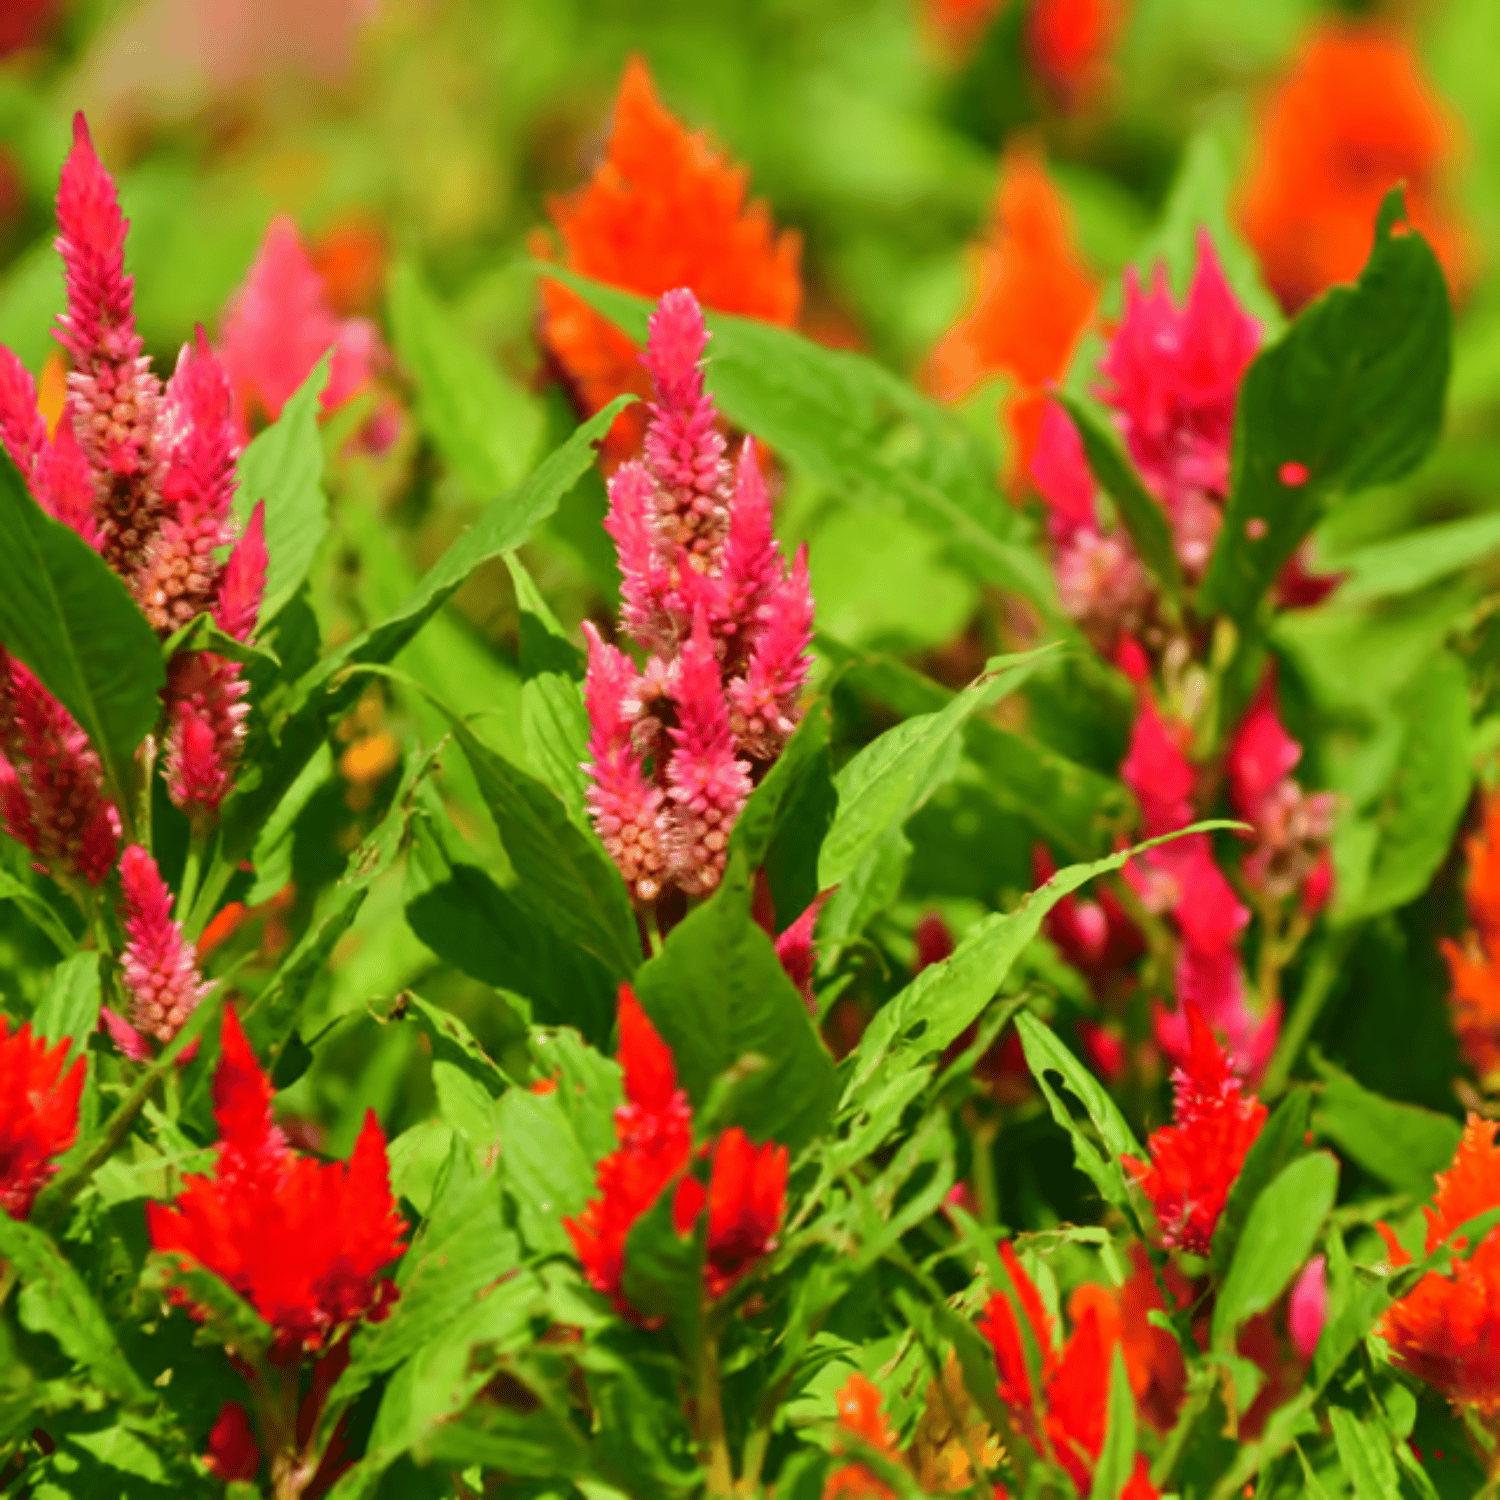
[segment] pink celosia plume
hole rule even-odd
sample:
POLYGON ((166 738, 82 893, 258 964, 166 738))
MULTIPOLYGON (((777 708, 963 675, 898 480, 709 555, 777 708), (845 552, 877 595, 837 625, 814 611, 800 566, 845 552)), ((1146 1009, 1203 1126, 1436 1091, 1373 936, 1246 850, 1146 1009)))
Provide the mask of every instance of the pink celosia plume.
POLYGON ((166 785, 171 801, 200 829, 213 822, 232 789, 246 730, 248 684, 243 680, 240 665, 209 651, 178 655, 171 664, 163 696, 168 717, 163 761, 166 785))
POLYGON ((1320 1254, 1312 1257, 1294 1282, 1288 1305, 1288 1326, 1294 1348, 1301 1359, 1311 1362, 1327 1319, 1328 1301, 1326 1258, 1320 1254))
POLYGON ((804 911, 781 933, 775 937, 775 951, 784 971, 800 993, 810 1013, 816 1016, 818 1004, 812 988, 815 955, 814 944, 814 930, 823 908, 834 892, 834 887, 819 893, 804 911))
POLYGON ((30 374, 11 350, 0 345, 0 441, 24 479, 29 479, 39 454, 47 441, 46 422, 38 408, 36 388, 30 374))
POLYGON ((238 640, 247 641, 253 631, 264 594, 269 561, 265 540, 265 504, 264 500, 257 502, 244 533, 231 552, 224 568, 214 609, 215 620, 221 630, 238 640))
POLYGON ((120 833, 119 814, 105 794, 100 760, 80 727, 25 666, 0 649, 0 814, 7 832, 29 849, 39 870, 61 878, 82 878, 92 885, 101 884, 113 866, 120 833))
POLYGON ((591 721, 590 808, 597 828, 639 902, 650 903, 669 885, 689 895, 706 895, 720 880, 729 832, 755 779, 757 767, 775 759, 800 718, 813 616, 805 554, 788 568, 775 542, 769 497, 752 440, 746 439, 732 471, 712 400, 705 394, 701 362, 708 337, 701 312, 690 291, 667 292, 651 319, 645 362, 656 390, 641 460, 622 464, 610 481, 606 529, 615 542, 622 575, 622 625, 647 657, 641 672, 590 629, 586 697, 591 721))
POLYGON ((130 845, 121 856, 120 871, 124 905, 123 917, 127 940, 121 961, 121 979, 131 1001, 130 1022, 138 1033, 164 1045, 172 1040, 212 986, 204 982, 198 969, 194 947, 183 937, 181 924, 172 919, 173 899, 151 855, 139 845, 130 845))
POLYGON ((388 357, 377 330, 365 319, 338 319, 329 301, 323 279, 301 243, 291 219, 281 216, 273 219, 246 278, 230 302, 223 325, 220 354, 233 392, 233 419, 240 442, 248 438, 252 420, 272 421, 326 352, 333 350, 328 379, 320 401, 325 413, 337 409, 365 386, 388 357))

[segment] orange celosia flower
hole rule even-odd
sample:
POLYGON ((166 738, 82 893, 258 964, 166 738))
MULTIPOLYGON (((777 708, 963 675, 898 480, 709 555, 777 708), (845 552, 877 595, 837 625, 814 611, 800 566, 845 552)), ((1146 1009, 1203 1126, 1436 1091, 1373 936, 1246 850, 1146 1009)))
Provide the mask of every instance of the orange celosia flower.
POLYGON ((961 400, 987 378, 1001 373, 1010 377, 1020 389, 1007 403, 1006 417, 1014 445, 1009 476, 1013 485, 1027 473, 1046 400, 1044 385, 1062 376, 1075 344, 1091 316, 1095 300, 1095 284, 1074 243, 1066 209, 1036 152, 1021 147, 1006 154, 996 202, 994 239, 978 255, 976 288, 968 311, 946 335, 931 358, 931 382, 940 399, 961 400))
POLYGON ((1385 191, 1404 180, 1412 222, 1430 240, 1455 290, 1467 279, 1467 238, 1453 217, 1442 191, 1443 171, 1454 155, 1454 128, 1442 104, 1419 73, 1415 54, 1408 40, 1383 27, 1347 23, 1325 26, 1312 35, 1263 115, 1257 163, 1239 205, 1242 227, 1260 257, 1265 276, 1289 312, 1334 283, 1354 280, 1371 250, 1376 209, 1385 191))
MULTIPOLYGON (((1467 1261, 1457 1261, 1446 1271, 1425 1274, 1414 1289, 1387 1311, 1376 1330, 1388 1341, 1394 1362, 1435 1388, 1455 1404, 1472 1406, 1491 1421, 1500 1415, 1500 1230, 1492 1228, 1467 1261)), ((1495 1142, 1497 1123, 1470 1115, 1449 1171, 1438 1175, 1433 1205, 1425 1210, 1428 1224, 1425 1245, 1429 1254, 1466 1220, 1500 1206, 1500 1151, 1495 1142)), ((1396 1266, 1411 1260, 1387 1226, 1379 1225, 1396 1266)))
POLYGON ((1484 830, 1466 843, 1469 866, 1467 898, 1474 929, 1460 942, 1445 940, 1440 945, 1449 965, 1453 984, 1450 1008, 1464 1058, 1482 1080, 1500 1079, 1500 792, 1486 799, 1484 830))
MULTIPOLYGON (((716 154, 703 134, 691 134, 659 103, 645 62, 636 57, 626 65, 606 157, 586 186, 549 202, 549 213, 563 240, 562 263, 580 274, 653 298, 675 288, 688 287, 706 307, 791 327, 796 323, 801 302, 800 239, 794 232, 777 232, 764 203, 746 203, 747 173, 716 154)), ((634 344, 563 285, 543 281, 542 337, 585 412, 595 412, 624 391, 649 396, 651 390, 634 344)), ((606 451, 613 460, 623 459, 638 449, 645 422, 645 407, 637 405, 615 422, 606 451)), ((532 241, 537 253, 551 253, 545 234, 532 241)))
MULTIPOLYGON (((836 1395, 839 1425, 894 1460, 899 1458, 897 1441, 882 1411, 880 1392, 867 1378, 856 1372, 849 1377, 836 1395)), ((830 1475, 824 1487, 823 1500, 891 1500, 892 1490, 872 1476, 861 1464, 844 1465, 830 1475)))

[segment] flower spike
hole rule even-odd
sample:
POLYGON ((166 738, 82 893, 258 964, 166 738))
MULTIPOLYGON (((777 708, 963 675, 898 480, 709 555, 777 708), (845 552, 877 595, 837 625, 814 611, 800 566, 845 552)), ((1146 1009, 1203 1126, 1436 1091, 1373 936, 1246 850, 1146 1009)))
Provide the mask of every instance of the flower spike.
POLYGON ((39 1191, 55 1171, 54 1160, 68 1150, 76 1135, 80 1098, 85 1076, 85 1062, 81 1055, 67 1066, 70 1043, 66 1038, 51 1046, 27 1024, 11 1033, 9 1020, 0 1014, 0 1210, 15 1219, 25 1220, 39 1191))
POLYGON ((171 1041, 213 986, 202 980, 193 946, 184 938, 181 923, 172 919, 173 899, 150 853, 136 844, 126 848, 120 862, 127 941, 121 961, 122 979, 132 1001, 131 1020, 136 1030, 163 1045, 171 1041))
POLYGON ((239 641, 248 640, 253 632, 264 595, 269 560, 265 540, 265 500, 256 503, 244 533, 231 552, 221 577, 217 601, 214 607, 215 620, 221 630, 239 641))

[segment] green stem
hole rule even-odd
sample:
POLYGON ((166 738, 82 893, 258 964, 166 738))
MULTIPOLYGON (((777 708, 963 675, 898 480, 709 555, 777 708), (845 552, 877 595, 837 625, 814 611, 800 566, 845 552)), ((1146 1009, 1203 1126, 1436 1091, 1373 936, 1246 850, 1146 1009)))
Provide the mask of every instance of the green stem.
POLYGON ((175 911, 179 918, 184 918, 191 914, 200 879, 204 852, 207 840, 206 835, 195 826, 192 831, 184 865, 180 887, 175 907, 175 911))
POLYGON ((972 1175, 978 1219, 988 1228, 995 1228, 999 1219, 999 1200, 993 1153, 993 1146, 998 1130, 997 1121, 980 1119, 972 1104, 964 1112, 964 1120, 970 1135, 972 1146, 972 1175))
POLYGON ((232 859, 222 857, 211 864, 207 877, 200 880, 191 910, 180 898, 175 912, 183 922, 184 937, 195 943, 210 919, 235 871, 236 865, 232 859))
POLYGON ((1214 1383, 1211 1372, 1205 1368, 1197 1372, 1195 1386, 1190 1393, 1167 1440, 1150 1473, 1151 1483, 1159 1489, 1167 1486, 1176 1465, 1199 1420, 1208 1406, 1214 1383))
POLYGON ((732 1500, 735 1490, 723 1414, 719 1366, 718 1336, 709 1309, 705 1304, 702 1322, 703 1333, 699 1357, 699 1373, 696 1403, 697 1435, 706 1452, 706 1465, 708 1473, 707 1495, 732 1500))
POLYGON ((1263 1100, 1270 1101, 1284 1091, 1300 1053, 1332 990, 1354 941, 1355 931, 1351 926, 1334 930, 1315 954, 1304 976, 1296 1004, 1281 1034, 1274 1054, 1262 1080, 1259 1092, 1263 1100))

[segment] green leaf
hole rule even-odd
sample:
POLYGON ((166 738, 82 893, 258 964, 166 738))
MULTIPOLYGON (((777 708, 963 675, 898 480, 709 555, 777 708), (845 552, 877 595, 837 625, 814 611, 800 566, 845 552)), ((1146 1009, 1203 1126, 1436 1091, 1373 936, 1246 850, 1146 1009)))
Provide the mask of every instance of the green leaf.
POLYGON ((1148 492, 1114 435, 1103 425, 1083 400, 1062 394, 1058 398, 1065 407, 1078 430, 1092 475, 1111 499, 1141 559, 1171 601, 1180 602, 1184 582, 1164 507, 1148 492))
POLYGON ((510 1081, 502 1070, 484 1050, 465 1023, 456 1015, 412 993, 403 996, 403 1013, 405 1018, 416 1023, 425 1035, 433 1062, 448 1064, 474 1079, 489 1098, 497 1097, 509 1087, 510 1081))
POLYGON ((1111 1369, 1106 1430, 1103 1444, 1093 1476, 1090 1496, 1103 1500, 1116 1500, 1132 1476, 1136 1449, 1135 1402, 1121 1346, 1117 1343, 1114 1348, 1111 1369))
POLYGON ((70 954, 78 944, 44 894, 35 887, 0 867, 0 901, 14 901, 30 922, 46 936, 60 956, 70 954))
POLYGON ((228 635, 219 629, 212 614, 205 612, 196 616, 162 643, 161 652, 163 663, 170 663, 178 653, 207 652, 247 665, 261 664, 275 670, 281 666, 278 658, 270 650, 228 635))
POLYGON ((221 1347, 251 1365, 258 1365, 271 1347, 275 1332, 244 1299, 214 1273, 180 1253, 151 1251, 139 1279, 140 1291, 161 1299, 174 1292, 190 1301, 199 1325, 198 1342, 221 1347))
POLYGON ((756 1141, 776 1140, 796 1151, 812 1140, 826 1119, 838 1094, 834 1067, 798 993, 782 969, 772 943, 750 916, 749 875, 738 857, 728 865, 719 891, 672 929, 660 953, 639 969, 634 985, 640 1003, 672 1051, 680 1083, 698 1107, 705 1102, 716 1079, 747 1057, 762 1059, 761 1067, 738 1081, 725 1122, 740 1124, 756 1141))
POLYGON ((480 741, 463 721, 449 713, 455 736, 467 759, 516 875, 515 899, 534 919, 550 928, 562 942, 576 944, 599 960, 615 979, 629 978, 641 960, 638 929, 623 880, 594 834, 581 830, 553 790, 480 741))
POLYGON ((1423 1200, 1432 1194, 1435 1175, 1449 1168, 1460 1141, 1461 1127, 1457 1120, 1419 1107, 1390 1100, 1364 1089, 1352 1078, 1321 1061, 1317 1068, 1326 1083, 1318 1095, 1314 1119, 1315 1128, 1358 1164, 1396 1188, 1423 1200))
POLYGON ((700 1335, 703 1301, 703 1272, 707 1233, 707 1212, 701 1213, 693 1230, 685 1238, 677 1233, 673 1214, 675 1191, 663 1190, 651 1208, 634 1223, 626 1237, 623 1288, 629 1304, 645 1317, 668 1319, 685 1356, 694 1362, 701 1342, 700 1335))
POLYGON ((101 1009, 99 955, 96 951, 76 952, 57 966, 47 990, 32 1017, 33 1028, 50 1042, 68 1038, 78 1051, 85 1049, 89 1035, 98 1028, 101 1009))
POLYGON ((1330 1405, 1328 1411, 1341 1464, 1353 1487, 1354 1500, 1401 1500, 1402 1492, 1389 1443, 1371 1424, 1363 1422, 1348 1408, 1330 1405))
MULTIPOLYGON (((710 312, 706 319, 713 334, 705 379, 721 410, 733 425, 753 434, 836 492, 857 502, 868 496, 899 500, 910 517, 954 544, 954 558, 977 578, 1023 594, 1050 616, 1058 616, 1051 576, 1038 554, 1013 536, 1016 520, 994 486, 994 462, 958 415, 917 392, 911 385, 865 356, 828 349, 769 323, 710 312), (903 426, 899 458, 886 439, 894 420, 903 426)), ((635 341, 642 344, 653 302, 589 280, 550 263, 533 262, 536 273, 564 283, 635 341)))
POLYGON ((9 455, 0 455, 0 579, 0 643, 27 665, 76 720, 99 755, 107 783, 125 813, 124 792, 132 786, 132 759, 137 746, 155 724, 161 709, 158 693, 166 680, 157 637, 125 587, 100 556, 69 528, 47 516, 30 496, 9 455))
POLYGON ((50 1335, 70 1359, 87 1371, 94 1382, 111 1397, 131 1407, 150 1406, 150 1392, 128 1362, 107 1319, 73 1266, 65 1260, 50 1238, 37 1227, 0 1212, 0 1256, 17 1274, 21 1288, 19 1309, 21 1321, 31 1331, 50 1335))
POLYGON ((1403 721, 1401 746, 1392 776, 1378 805, 1368 813, 1343 822, 1334 844, 1339 883, 1332 919, 1340 925, 1400 906, 1423 893, 1448 852, 1472 785, 1471 739, 1467 678, 1462 663, 1449 651, 1436 654, 1397 698, 1396 707, 1403 721))
POLYGON ((396 351, 416 383, 418 421, 454 470, 473 492, 487 496, 520 483, 541 438, 542 414, 535 400, 464 336, 453 314, 437 300, 412 261, 400 261, 392 271, 389 288, 389 310, 396 351))
POLYGON ((603 440, 616 415, 636 398, 622 395, 583 424, 519 486, 489 502, 469 529, 460 535, 386 620, 347 643, 313 670, 306 687, 326 681, 351 662, 390 661, 478 566, 522 545, 537 524, 548 518, 595 460, 595 445, 603 440))
POLYGON ((504 556, 515 587, 520 614, 523 732, 530 768, 557 793, 578 825, 589 827, 585 802, 586 780, 581 764, 587 759, 590 728, 581 686, 585 658, 562 629, 527 570, 513 552, 504 556))
POLYGON ((1077 1166, 1089 1177, 1104 1200, 1124 1210, 1130 1207, 1130 1195, 1121 1162, 1123 1156, 1143 1157, 1142 1149, 1111 1097, 1092 1072, 1069 1051, 1049 1028, 1028 1013, 1021 1012, 1015 1017, 1028 1065, 1056 1121, 1068 1132, 1073 1144, 1077 1166), (1107 1151, 1103 1156, 1047 1080, 1048 1072, 1059 1073, 1070 1092, 1083 1104, 1107 1151))
POLYGON ((1271 1307, 1310 1256, 1337 1193, 1338 1161, 1327 1152, 1314 1152, 1291 1163, 1259 1194, 1251 1208, 1230 1268, 1219 1292, 1213 1313, 1211 1345, 1217 1352, 1231 1353, 1236 1331, 1247 1319, 1271 1307))
POLYGON ((990 669, 938 712, 911 717, 862 748, 835 777, 839 807, 821 848, 817 882, 822 889, 843 882, 893 829, 899 827, 934 787, 934 769, 969 717, 1019 686, 1032 671, 1041 652, 1033 652, 1017 658, 999 658, 990 669))
POLYGON ((1500 513, 1489 513, 1412 531, 1338 557, 1335 566, 1349 575, 1338 591, 1340 605, 1415 591, 1469 566, 1484 561, 1500 549, 1500 513))
POLYGON ((328 501, 322 485, 324 454, 318 423, 321 396, 328 379, 332 353, 326 353, 286 403, 278 420, 255 437, 240 456, 237 470, 238 486, 233 509, 242 526, 248 522, 257 502, 265 500, 265 539, 268 557, 266 587, 258 614, 258 624, 271 621, 300 588, 328 524, 328 501))
POLYGON ((434 1424, 429 1435, 414 1446, 423 1459, 462 1468, 474 1465, 503 1472, 508 1476, 532 1476, 557 1481, 587 1473, 590 1468, 588 1446, 564 1413, 539 1404, 524 1410, 478 1400, 452 1420, 434 1424))
POLYGON ((578 1215, 586 1205, 593 1188, 593 1167, 580 1143, 557 1092, 538 1096, 524 1089, 510 1089, 501 1099, 498 1111, 504 1186, 517 1201, 521 1234, 533 1253, 571 1255, 571 1242, 562 1225, 563 1218, 578 1215))
POLYGON ((1309 307, 1277 342, 1262 350, 1245 375, 1239 392, 1233 449, 1231 490, 1223 526, 1200 593, 1201 610, 1248 622, 1274 577, 1336 496, 1399 478, 1423 459, 1440 432, 1449 366, 1452 322, 1444 273, 1424 238, 1414 231, 1394 232, 1406 216, 1400 188, 1388 193, 1378 214, 1374 249, 1356 285, 1334 287, 1309 307), (1288 462, 1307 470, 1306 483, 1285 484, 1280 475, 1288 462))
POLYGON ((1250 1212, 1260 1193, 1288 1164, 1306 1151, 1311 1095, 1305 1087, 1290 1091, 1268 1118, 1251 1147, 1234 1182, 1213 1235, 1210 1262, 1211 1275, 1221 1281, 1227 1273, 1250 1212))

